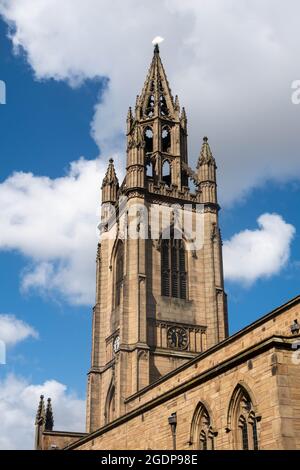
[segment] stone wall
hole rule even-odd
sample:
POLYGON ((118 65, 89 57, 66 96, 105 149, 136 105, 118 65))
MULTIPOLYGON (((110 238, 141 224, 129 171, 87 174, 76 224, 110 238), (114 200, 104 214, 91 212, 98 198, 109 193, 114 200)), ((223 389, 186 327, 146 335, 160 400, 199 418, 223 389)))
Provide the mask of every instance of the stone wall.
POLYGON ((229 413, 231 400, 237 385, 243 387, 249 394, 255 412, 259 445, 259 449, 300 449, 300 366, 296 363, 293 345, 300 340, 299 336, 291 333, 290 326, 296 318, 300 317, 300 296, 231 337, 197 357, 168 375, 130 397, 125 402, 125 414, 113 422, 70 446, 68 448, 87 449, 172 449, 172 436, 168 418, 174 412, 177 416, 176 440, 178 449, 188 449, 199 448, 192 431, 193 417, 199 403, 203 403, 209 414, 212 428, 215 433, 214 444, 215 449, 234 449, 240 446, 237 438, 238 426, 229 413))

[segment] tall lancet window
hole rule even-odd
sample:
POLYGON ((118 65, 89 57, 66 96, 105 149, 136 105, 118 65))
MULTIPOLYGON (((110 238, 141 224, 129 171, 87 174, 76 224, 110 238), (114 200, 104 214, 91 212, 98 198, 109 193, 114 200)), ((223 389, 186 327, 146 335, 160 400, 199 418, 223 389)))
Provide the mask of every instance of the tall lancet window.
POLYGON ((161 292, 163 296, 186 299, 187 297, 187 280, 186 257, 186 252, 183 240, 181 239, 174 239, 174 234, 171 233, 171 239, 162 239, 161 244, 161 292))
POLYGON ((191 426, 190 443, 195 449, 202 450, 215 450, 215 439, 218 433, 213 429, 210 415, 203 403, 199 402, 195 410, 193 417, 191 426))
POLYGON ((124 247, 123 242, 119 241, 118 244, 116 256, 116 259, 115 268, 116 266, 115 273, 116 286, 115 291, 115 302, 116 306, 119 306, 121 301, 121 293, 123 281, 124 273, 124 247))
POLYGON ((257 427, 258 418, 256 415, 252 401, 249 394, 243 386, 238 385, 235 390, 231 399, 229 413, 230 422, 228 427, 232 429, 235 440, 236 449, 247 450, 258 450, 259 446, 257 427))

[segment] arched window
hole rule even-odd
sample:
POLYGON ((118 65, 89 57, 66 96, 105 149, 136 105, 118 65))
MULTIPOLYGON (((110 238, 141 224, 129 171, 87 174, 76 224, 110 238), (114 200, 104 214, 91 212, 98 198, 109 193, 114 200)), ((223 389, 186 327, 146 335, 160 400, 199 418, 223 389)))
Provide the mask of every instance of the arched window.
POLYGON ((171 239, 161 239, 161 291, 163 296, 187 299, 187 280, 186 257, 186 252, 183 240, 181 239, 174 239, 171 233, 171 239))
POLYGON ((145 148, 145 152, 148 153, 152 153, 153 151, 153 131, 151 127, 149 126, 145 128, 144 132, 145 148))
POLYGON ((162 152, 170 153, 171 141, 171 136, 170 129, 168 126, 164 126, 162 129, 161 142, 162 152))
POLYGON ((190 442, 194 449, 203 450, 215 450, 215 438, 217 434, 213 429, 210 416, 208 411, 204 404, 200 402, 197 406, 193 416, 191 427, 190 442))
POLYGON ((121 292, 123 283, 124 273, 124 246, 122 241, 119 241, 118 243, 116 255, 115 272, 115 305, 119 307, 121 300, 121 292))
POLYGON ((167 184, 169 187, 171 184, 171 169, 170 162, 167 160, 166 159, 163 163, 162 172, 162 178, 163 182, 167 184))
POLYGON ((242 385, 238 385, 233 393, 230 403, 228 418, 229 420, 229 429, 233 432, 234 444, 236 449, 245 450, 258 450, 259 446, 257 428, 257 420, 252 401, 248 392, 242 385))

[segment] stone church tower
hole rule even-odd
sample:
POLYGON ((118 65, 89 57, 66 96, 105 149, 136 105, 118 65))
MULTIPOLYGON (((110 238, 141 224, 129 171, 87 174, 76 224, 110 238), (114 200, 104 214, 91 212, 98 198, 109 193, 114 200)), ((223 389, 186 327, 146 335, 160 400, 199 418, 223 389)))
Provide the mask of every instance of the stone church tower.
POLYGON ((159 52, 159 47, 155 46, 153 59, 141 94, 137 98, 134 111, 129 108, 127 119, 127 162, 125 179, 120 185, 111 159, 102 186, 102 219, 100 224, 102 233, 97 255, 96 302, 93 313, 92 357, 88 381, 87 414, 87 432, 92 432, 126 412, 126 398, 133 395, 156 380, 227 337, 226 296, 224 292, 221 239, 218 223, 218 207, 216 185, 216 164, 206 137, 204 138, 196 170, 191 170, 188 164, 187 139, 187 120, 184 108, 180 108, 178 97, 173 98, 159 52), (196 230, 193 237, 178 222, 184 208, 196 230), (201 244, 194 242, 201 236, 201 244), (196 217, 202 221, 197 225, 196 217))

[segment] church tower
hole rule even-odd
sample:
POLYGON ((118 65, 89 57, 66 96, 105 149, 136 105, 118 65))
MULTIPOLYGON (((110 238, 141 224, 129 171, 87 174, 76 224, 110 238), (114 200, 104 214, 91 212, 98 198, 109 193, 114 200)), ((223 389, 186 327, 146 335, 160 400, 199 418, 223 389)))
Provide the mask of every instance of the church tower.
POLYGON ((206 137, 204 137, 196 169, 192 170, 188 165, 187 136, 187 118, 184 108, 180 108, 178 97, 172 96, 157 44, 142 92, 137 98, 134 110, 129 108, 127 119, 127 160, 125 180, 120 185, 111 159, 102 186, 101 239, 98 248, 96 270, 96 302, 93 313, 93 327, 91 369, 88 375, 87 432, 92 432, 128 411, 127 399, 170 371, 221 341, 228 335, 226 299, 223 280, 222 245, 218 221, 218 211, 216 175, 216 163, 206 137))

